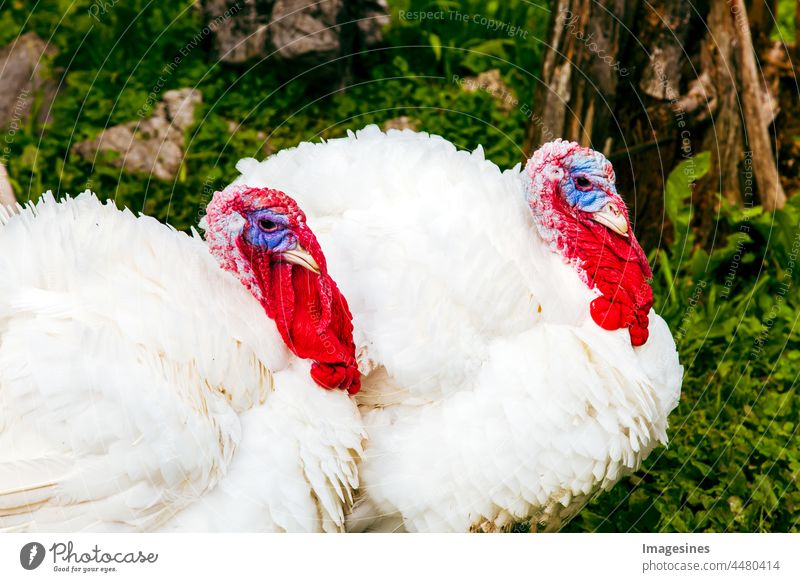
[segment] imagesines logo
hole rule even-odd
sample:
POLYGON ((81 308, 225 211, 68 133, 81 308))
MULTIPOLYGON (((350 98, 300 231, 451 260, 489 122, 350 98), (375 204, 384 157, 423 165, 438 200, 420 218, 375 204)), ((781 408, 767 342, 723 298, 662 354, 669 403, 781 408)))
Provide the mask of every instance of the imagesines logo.
POLYGON ((44 546, 37 542, 29 542, 23 546, 20 552, 20 562, 23 568, 27 570, 33 570, 40 566, 44 559, 46 554, 44 546))

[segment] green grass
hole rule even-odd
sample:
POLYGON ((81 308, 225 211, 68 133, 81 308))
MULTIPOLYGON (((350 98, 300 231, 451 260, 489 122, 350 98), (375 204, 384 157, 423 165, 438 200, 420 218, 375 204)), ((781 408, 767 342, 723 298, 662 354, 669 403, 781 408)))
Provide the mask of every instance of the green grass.
MULTIPOLYGON (((3 40, 12 40, 19 30, 34 30, 61 49, 54 65, 67 71, 53 114, 54 121, 39 140, 43 128, 28 126, 13 142, 9 171, 20 198, 28 199, 51 187, 57 195, 80 192, 87 187, 126 206, 151 214, 184 229, 192 225, 205 200, 202 191, 223 186, 236 177, 235 162, 242 157, 265 157, 265 133, 271 150, 293 146, 302 141, 346 135, 346 131, 404 115, 414 118, 419 129, 444 135, 463 148, 483 144, 489 157, 505 167, 519 162, 528 102, 539 51, 520 49, 524 39, 494 41, 503 33, 478 25, 463 24, 434 28, 446 44, 436 61, 426 33, 401 22, 389 32, 386 46, 361 57, 361 69, 369 71, 342 93, 335 82, 320 79, 313 71, 290 71, 271 60, 249 67, 225 67, 210 60, 208 42, 188 53, 173 73, 164 76, 164 69, 202 28, 201 17, 188 1, 166 4, 142 0, 120 2, 96 20, 89 15, 90 1, 51 0, 29 15, 30 6, 17 1, 1 14, 3 40), (93 137, 106 127, 138 118, 136 114, 162 76, 166 79, 162 90, 195 86, 204 96, 196 127, 188 133, 185 166, 172 184, 121 173, 104 156, 93 165, 70 152, 71 144, 93 137), (499 68, 507 82, 517 91, 520 104, 507 113, 498 110, 496 101, 486 91, 466 92, 455 83, 453 75, 464 76, 483 68, 499 68), (228 130, 229 121, 240 125, 234 134, 228 130)), ((519 29, 541 30, 546 24, 541 7, 527 2, 495 3, 482 10, 478 2, 462 4, 461 11, 511 22, 519 29), (539 13, 535 28, 526 20, 539 13)))
MULTIPOLYGON (((676 242, 672 249, 651 254, 657 310, 666 319, 675 335, 685 372, 681 402, 670 419, 670 445, 654 451, 640 471, 594 501, 568 526, 567 531, 800 532, 800 447, 798 381, 800 374, 800 288, 800 270, 794 263, 800 243, 800 198, 792 198, 786 208, 772 217, 758 207, 746 211, 723 207, 720 225, 727 239, 710 254, 696 249, 691 257, 682 256, 682 249, 694 249, 694 236, 682 230, 690 211, 688 182, 681 165, 672 172, 666 193, 676 242)), ((707 169, 707 153, 694 165, 697 178, 707 169)))
POLYGON ((794 0, 779 0, 777 14, 775 15, 776 25, 772 35, 773 39, 782 41, 788 44, 793 44, 795 36, 795 11, 796 9, 794 0))
MULTIPOLYGON (((29 19, 30 4, 17 1, 0 9, 0 44, 12 40, 20 30, 35 30, 61 50, 54 64, 65 71, 51 126, 43 129, 30 122, 14 137, 9 170, 20 199, 35 198, 48 187, 58 194, 77 193, 87 188, 185 229, 196 223, 211 190, 223 186, 236 176, 234 165, 243 156, 265 157, 265 135, 272 151, 305 141, 344 135, 347 130, 405 115, 415 119, 420 129, 442 134, 462 148, 484 145, 488 157, 504 168, 519 162, 527 112, 519 105, 505 113, 485 91, 465 92, 452 80, 496 67, 522 103, 530 103, 539 70, 547 13, 542 4, 517 0, 506 2, 396 0, 392 5, 394 20, 384 47, 363 56, 359 74, 345 92, 310 72, 290 71, 270 60, 249 68, 214 65, 207 43, 190 52, 166 79, 165 89, 196 86, 205 98, 195 127, 187 133, 187 156, 178 177, 169 183, 121 172, 103 158, 93 166, 70 152, 71 144, 92 137, 107 126, 133 120, 168 64, 203 26, 191 2, 161 3, 134 0, 118 3, 98 20, 89 17, 89 1, 50 0, 39 4, 29 19), (399 11, 456 11, 468 20, 400 20, 399 11), (514 26, 528 34, 514 37, 471 20, 476 15, 514 26), (230 121, 241 125, 233 134, 229 129, 230 121)), ((671 418, 670 447, 656 449, 639 472, 590 504, 566 529, 575 531, 797 531, 800 512, 800 439, 797 433, 800 403, 795 394, 800 361, 797 324, 800 268, 790 268, 800 227, 800 198, 772 218, 756 208, 746 212, 723 206, 718 225, 720 235, 712 253, 697 250, 690 224, 691 190, 680 167, 668 182, 667 211, 675 228, 672 247, 650 251, 657 307, 676 334, 686 372, 681 403, 671 418), (762 333, 765 341, 759 352, 754 349, 762 333)), ((781 0, 780 31, 789 34, 788 0, 781 0)), ((695 175, 701 174, 708 160, 700 155, 695 161, 695 175)))

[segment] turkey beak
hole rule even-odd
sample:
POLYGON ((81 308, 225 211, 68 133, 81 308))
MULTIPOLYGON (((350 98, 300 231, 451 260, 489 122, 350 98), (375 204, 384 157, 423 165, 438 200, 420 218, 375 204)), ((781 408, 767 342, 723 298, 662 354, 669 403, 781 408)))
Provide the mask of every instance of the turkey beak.
POLYGON ((294 264, 309 270, 316 274, 320 274, 320 268, 316 261, 310 253, 300 245, 297 245, 296 248, 282 252, 281 256, 286 262, 294 264))
POLYGON ((605 206, 598 211, 591 214, 591 218, 595 221, 607 227, 613 231, 625 237, 629 237, 628 232, 629 228, 627 220, 625 216, 613 202, 608 202, 605 206))

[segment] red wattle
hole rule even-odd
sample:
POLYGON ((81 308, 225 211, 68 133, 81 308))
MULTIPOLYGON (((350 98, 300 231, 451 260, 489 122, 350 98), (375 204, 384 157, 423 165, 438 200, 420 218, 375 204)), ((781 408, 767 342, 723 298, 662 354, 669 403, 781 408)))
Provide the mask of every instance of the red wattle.
POLYGON ((570 236, 566 237, 565 252, 568 258, 578 259, 590 286, 602 293, 590 303, 590 315, 597 325, 606 330, 629 329, 631 344, 635 346, 643 345, 648 339, 649 312, 653 304, 652 290, 648 282, 652 275, 645 255, 632 232, 625 238, 592 221, 588 218, 584 221, 576 221, 567 227, 570 236))
POLYGON ((592 301, 590 305, 590 313, 595 323, 604 329, 609 330, 616 330, 626 325, 625 306, 613 302, 604 296, 600 296, 592 301))
POLYGON ((355 358, 352 319, 347 303, 333 280, 325 272, 319 275, 301 267, 282 262, 272 262, 264 273, 260 268, 258 276, 260 281, 269 280, 268 294, 265 298, 265 308, 268 314, 275 322, 287 346, 299 357, 313 361, 310 373, 315 382, 325 389, 343 389, 354 395, 360 388, 360 375, 355 358))
POLYGON ((332 389, 336 388, 347 389, 350 394, 356 394, 360 389, 360 373, 357 367, 343 364, 328 364, 315 362, 311 368, 311 376, 322 388, 332 389))

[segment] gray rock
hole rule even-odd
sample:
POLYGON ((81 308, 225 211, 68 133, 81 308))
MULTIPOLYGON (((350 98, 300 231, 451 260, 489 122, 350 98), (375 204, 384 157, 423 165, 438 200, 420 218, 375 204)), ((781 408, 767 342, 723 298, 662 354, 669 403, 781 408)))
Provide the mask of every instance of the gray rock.
POLYGON ((39 113, 39 122, 49 121, 50 107, 55 97, 57 84, 50 74, 49 63, 58 51, 49 45, 35 33, 25 33, 0 50, 0 129, 16 128, 29 116, 34 103, 38 95, 43 95, 39 113))
POLYGON ((385 121, 382 125, 383 130, 387 131, 391 129, 395 129, 399 130, 410 129, 414 131, 418 130, 419 123, 418 120, 405 116, 399 116, 385 121))
POLYGON ((204 0, 203 7, 206 18, 215 35, 215 45, 218 58, 224 62, 239 63, 255 58, 264 58, 272 54, 285 60, 307 60, 324 61, 382 41, 382 28, 389 22, 387 0, 239 0, 235 3, 230 0, 204 0))
POLYGON ((499 69, 491 69, 481 73, 475 77, 466 77, 458 81, 459 86, 465 91, 470 92, 482 91, 487 93, 493 97, 497 102, 498 106, 498 110, 507 115, 514 109, 520 105, 515 93, 503 80, 499 69))
POLYGON ((173 127, 178 129, 182 132, 190 128, 194 122, 194 115, 197 105, 202 103, 202 95, 198 90, 187 88, 173 90, 165 92, 162 103, 166 111, 162 112, 157 107, 154 114, 165 118, 171 121, 173 127))
POLYGON ((98 152, 118 152, 121 156, 111 161, 114 165, 130 172, 141 172, 166 181, 173 180, 177 174, 184 157, 184 133, 193 124, 196 106, 203 101, 199 91, 187 88, 168 91, 164 93, 162 102, 158 103, 149 117, 139 121, 133 121, 104 130, 94 139, 74 144, 73 151, 88 160, 95 161, 98 152))
POLYGON ((389 9, 387 0, 376 0, 373 2, 365 2, 359 15, 358 26, 364 43, 367 47, 376 45, 383 41, 383 30, 390 22, 389 9))
POLYGON ((308 0, 277 0, 273 9, 270 27, 272 45, 280 57, 289 60, 316 54, 321 59, 329 59, 338 55, 340 50, 339 32, 337 26, 337 16, 344 4, 344 0, 327 0, 311 5, 308 0))
POLYGON ((204 0, 203 7, 205 18, 214 32, 215 49, 219 60, 231 63, 241 63, 260 56, 264 56, 268 46, 269 37, 268 26, 275 0, 239 0, 235 2, 228 0, 204 0))
POLYGON ((12 206, 16 203, 16 199, 5 166, 0 163, 0 207, 5 206, 12 206))

